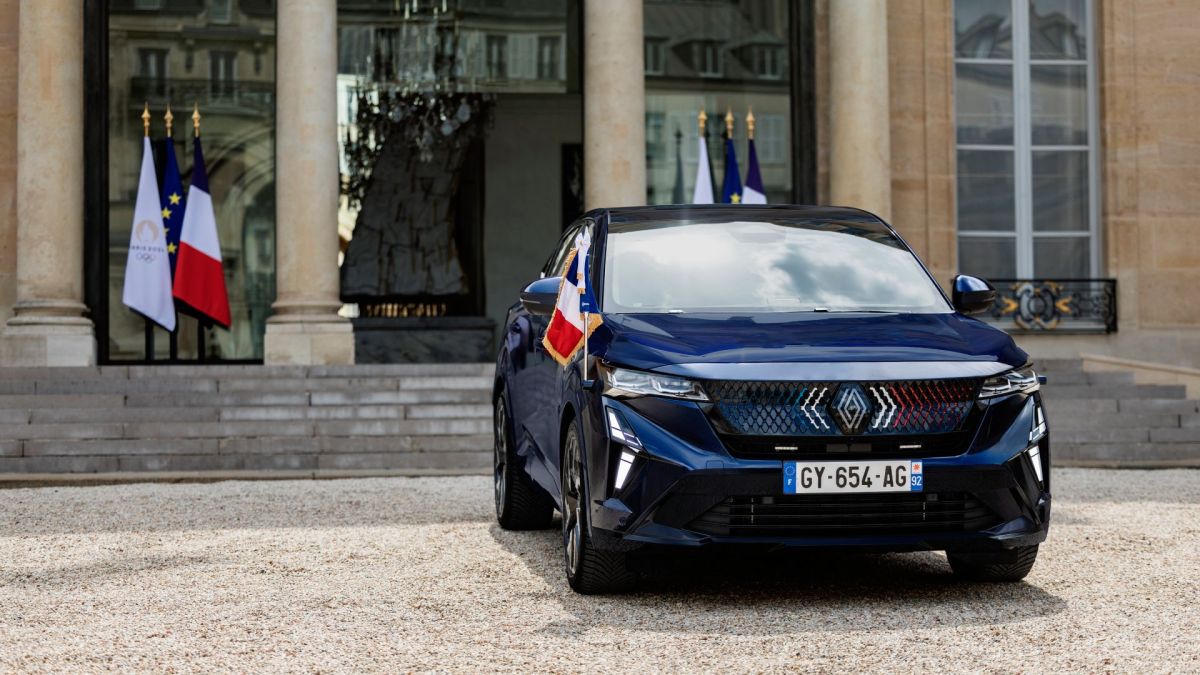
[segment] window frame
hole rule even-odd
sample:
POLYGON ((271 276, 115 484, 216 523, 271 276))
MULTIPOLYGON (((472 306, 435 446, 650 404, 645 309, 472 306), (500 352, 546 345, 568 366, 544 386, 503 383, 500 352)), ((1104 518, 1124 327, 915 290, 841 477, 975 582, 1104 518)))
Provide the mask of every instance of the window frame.
MULTIPOLYGON (((1012 49, 1009 57, 961 57, 954 53, 955 72, 958 65, 1009 65, 1012 73, 1013 139, 1011 144, 960 143, 957 139, 957 111, 955 115, 955 157, 962 151, 1011 152, 1013 157, 1014 207, 1015 222, 1012 230, 963 230, 958 223, 957 191, 954 213, 956 226, 956 254, 963 239, 980 238, 1001 238, 1013 241, 1015 278, 1035 278, 1035 245, 1038 239, 1088 238, 1087 278, 1096 278, 1102 274, 1102 256, 1103 244, 1100 227, 1100 154, 1097 73, 1097 41, 1096 0, 1083 0, 1087 38, 1085 59, 1032 58, 1030 53, 1032 0, 1011 0, 1012 49), (1034 231, 1033 204, 1033 158, 1035 153, 1044 151, 1087 152, 1087 229, 1034 231), (1032 139, 1032 69, 1038 66, 1084 66, 1087 143, 1082 145, 1034 145, 1032 139)), ((956 167, 956 181, 961 177, 956 167)), ((956 74, 955 83, 956 97, 958 82, 956 74)))

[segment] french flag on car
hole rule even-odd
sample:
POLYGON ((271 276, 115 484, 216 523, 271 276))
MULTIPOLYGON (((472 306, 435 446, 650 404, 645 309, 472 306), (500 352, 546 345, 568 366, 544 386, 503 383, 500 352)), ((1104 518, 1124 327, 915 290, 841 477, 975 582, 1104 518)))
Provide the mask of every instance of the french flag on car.
POLYGON ((194 169, 187 200, 188 205, 181 228, 179 249, 177 254, 173 286, 174 298, 204 317, 225 328, 230 327, 231 319, 217 228, 200 139, 198 134, 194 140, 194 169))
POLYGON ((568 255, 565 263, 555 309, 542 342, 550 355, 561 365, 566 366, 595 329, 602 324, 601 316, 596 311, 596 302, 587 284, 590 270, 590 236, 585 229, 576 238, 575 247, 568 255))

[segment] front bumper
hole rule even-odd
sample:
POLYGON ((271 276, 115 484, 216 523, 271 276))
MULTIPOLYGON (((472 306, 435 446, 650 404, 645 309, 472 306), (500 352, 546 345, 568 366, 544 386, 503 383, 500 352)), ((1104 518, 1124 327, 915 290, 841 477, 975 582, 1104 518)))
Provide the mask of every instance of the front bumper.
POLYGON ((1038 441, 1042 471, 1040 480, 1027 449, 1039 399, 1036 395, 1013 395, 982 404, 966 450, 952 456, 924 457, 924 492, 892 494, 796 496, 783 494, 783 460, 737 458, 728 451, 697 404, 653 397, 624 400, 598 396, 588 403, 587 432, 592 538, 599 547, 628 549, 641 545, 699 546, 717 544, 749 544, 804 547, 848 547, 887 551, 937 550, 994 551, 1041 543, 1047 536, 1050 512, 1048 435, 1038 441), (628 459, 631 449, 610 434, 606 407, 613 409, 640 441, 634 462, 617 477, 622 453, 628 459))

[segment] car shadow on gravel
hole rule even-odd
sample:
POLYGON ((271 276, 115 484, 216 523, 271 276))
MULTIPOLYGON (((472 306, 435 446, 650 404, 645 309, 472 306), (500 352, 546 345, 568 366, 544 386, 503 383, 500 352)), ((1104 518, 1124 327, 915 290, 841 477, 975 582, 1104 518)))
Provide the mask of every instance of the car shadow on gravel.
POLYGON ((1038 587, 1036 566, 1031 581, 1011 584, 966 583, 952 576, 943 555, 935 553, 872 554, 790 551, 737 551, 671 555, 653 559, 636 592, 620 596, 578 596, 568 588, 562 568, 560 531, 507 532, 494 525, 489 530, 497 543, 548 584, 549 592, 573 618, 548 624, 541 629, 552 634, 581 634, 598 625, 634 629, 695 634, 748 635, 828 631, 948 628, 966 625, 999 625, 1053 615, 1066 609, 1066 601, 1038 587))

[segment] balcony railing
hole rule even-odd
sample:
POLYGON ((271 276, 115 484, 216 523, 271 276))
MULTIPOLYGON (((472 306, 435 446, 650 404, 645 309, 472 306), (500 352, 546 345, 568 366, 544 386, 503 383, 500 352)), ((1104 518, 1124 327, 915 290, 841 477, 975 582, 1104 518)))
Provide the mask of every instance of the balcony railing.
POLYGON ((989 314, 981 317, 1008 332, 1077 334, 1082 333, 1111 333, 1117 330, 1116 279, 991 279, 998 293, 996 302, 989 314))
POLYGON ((203 109, 241 110, 254 113, 273 114, 275 82, 250 82, 216 81, 205 79, 154 78, 132 77, 130 83, 130 104, 140 109, 145 100, 154 106, 170 102, 177 106, 188 107, 195 101, 203 109))

